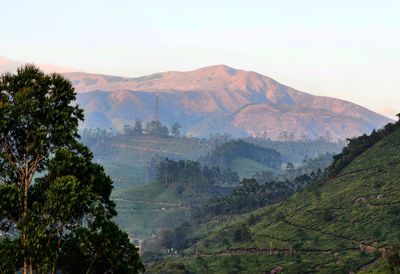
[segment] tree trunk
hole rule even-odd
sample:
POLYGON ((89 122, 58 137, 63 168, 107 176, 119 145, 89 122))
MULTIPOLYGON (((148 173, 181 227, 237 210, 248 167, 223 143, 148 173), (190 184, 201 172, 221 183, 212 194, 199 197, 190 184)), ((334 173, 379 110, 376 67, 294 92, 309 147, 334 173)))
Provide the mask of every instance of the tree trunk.
POLYGON ((22 221, 24 225, 22 232, 22 238, 21 236, 22 242, 22 247, 24 252, 25 252, 23 260, 23 274, 28 274, 28 258, 26 254, 27 250, 27 238, 26 223, 25 225, 28 209, 28 193, 29 187, 28 176, 26 173, 23 182, 23 186, 24 190, 23 197, 23 206, 22 221))

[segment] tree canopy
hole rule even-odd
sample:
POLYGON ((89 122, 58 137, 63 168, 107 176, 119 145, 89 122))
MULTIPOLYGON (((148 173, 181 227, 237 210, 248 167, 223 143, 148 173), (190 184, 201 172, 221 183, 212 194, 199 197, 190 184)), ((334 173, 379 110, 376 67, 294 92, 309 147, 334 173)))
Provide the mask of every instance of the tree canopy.
POLYGON ((101 166, 91 161, 93 157, 88 148, 78 142, 78 125, 83 119, 83 111, 74 103, 76 95, 71 83, 59 74, 46 75, 33 65, 27 65, 18 69, 16 74, 6 73, 0 77, 0 197, 0 229, 6 236, 0 239, 0 273, 13 273, 20 270, 24 273, 54 273, 59 270, 65 273, 137 273, 144 270, 135 246, 129 242, 128 235, 119 229, 112 219, 116 214, 115 205, 110 199, 112 188, 112 181, 105 173, 101 166))

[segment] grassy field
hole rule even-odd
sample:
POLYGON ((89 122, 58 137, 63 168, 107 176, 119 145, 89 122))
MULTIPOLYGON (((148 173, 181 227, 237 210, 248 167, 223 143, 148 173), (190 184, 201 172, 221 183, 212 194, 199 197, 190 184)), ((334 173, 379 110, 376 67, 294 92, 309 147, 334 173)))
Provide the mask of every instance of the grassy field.
POLYGON ((186 220, 190 218, 190 210, 185 205, 182 197, 172 190, 157 183, 151 183, 139 186, 128 189, 118 189, 113 192, 112 196, 117 205, 118 216, 116 218, 117 223, 126 231, 131 235, 140 238, 145 238, 157 233, 163 229, 176 227, 186 220))
MULTIPOLYGON (((400 131, 398 129, 358 157, 337 176, 296 194, 286 201, 246 214, 213 220, 197 229, 195 237, 199 239, 195 245, 179 252, 185 258, 169 257, 161 262, 148 266, 150 273, 174 268, 187 270, 194 273, 203 273, 204 269, 220 273, 263 273, 279 266, 284 268, 284 273, 308 273, 317 271, 323 273, 344 273, 359 271, 380 256, 377 248, 384 248, 393 243, 398 243, 400 238, 400 131), (237 238, 238 229, 245 226, 249 233, 244 241, 237 238), (256 254, 261 252, 264 256, 256 254)), ((381 264, 370 266, 378 269, 374 272, 363 273, 380 273, 381 264)))

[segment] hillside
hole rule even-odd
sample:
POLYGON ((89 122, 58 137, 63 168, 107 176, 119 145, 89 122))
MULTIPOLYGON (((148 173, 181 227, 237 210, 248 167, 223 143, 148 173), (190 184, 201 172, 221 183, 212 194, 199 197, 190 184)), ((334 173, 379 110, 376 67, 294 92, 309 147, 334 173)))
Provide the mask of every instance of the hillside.
MULTIPOLYGON (((400 183, 398 175, 400 171, 400 129, 396 129, 343 167, 338 174, 331 178, 323 180, 294 195, 286 201, 246 214, 219 218, 200 226, 192 237, 196 243, 187 249, 178 251, 184 258, 170 257, 149 266, 150 273, 174 268, 176 274, 184 270, 195 273, 213 272, 218 273, 261 273, 282 268, 284 273, 345 273, 358 271, 366 267, 377 258, 392 244, 400 242, 400 231, 398 227, 400 220, 400 183)), ((379 262, 370 266, 378 270, 383 268, 379 262)))
POLYGON ((190 138, 162 138, 147 136, 139 136, 135 137, 120 135, 115 136, 97 136, 93 138, 83 138, 83 142, 90 147, 94 154, 95 160, 103 165, 108 173, 112 178, 115 183, 116 188, 120 188, 131 187, 135 185, 142 184, 146 181, 145 170, 147 164, 153 157, 158 156, 163 158, 168 157, 172 159, 190 159, 194 160, 206 154, 212 147, 206 142, 198 139, 190 138))
POLYGON ((326 97, 314 96, 283 85, 268 77, 255 72, 239 70, 223 65, 218 65, 187 72, 164 72, 136 78, 131 78, 83 73, 64 73, 66 77, 71 80, 78 92, 78 104, 85 109, 85 122, 83 127, 94 128, 121 128, 126 124, 133 124, 135 119, 149 120, 153 119, 157 91, 159 95, 160 114, 164 123, 169 124, 179 121, 188 135, 203 136, 218 132, 227 132, 235 136, 267 136, 275 140, 285 133, 295 133, 294 137, 298 139, 305 135, 313 138, 324 136, 328 131, 336 140, 371 132, 375 128, 379 128, 391 120, 350 102, 326 97))
POLYGON ((261 147, 241 140, 237 140, 235 141, 231 141, 220 146, 211 152, 204 158, 204 162, 211 167, 216 166, 222 169, 230 169, 237 172, 240 177, 249 177, 258 172, 277 169, 279 170, 283 162, 281 154, 273 149, 261 147))
POLYGON ((190 218, 190 208, 184 202, 184 198, 173 190, 155 182, 128 189, 122 189, 114 191, 113 198, 117 206, 118 215, 116 221, 125 231, 129 233, 131 237, 141 239, 149 237, 153 234, 158 233, 163 229, 168 228, 174 228, 190 218))

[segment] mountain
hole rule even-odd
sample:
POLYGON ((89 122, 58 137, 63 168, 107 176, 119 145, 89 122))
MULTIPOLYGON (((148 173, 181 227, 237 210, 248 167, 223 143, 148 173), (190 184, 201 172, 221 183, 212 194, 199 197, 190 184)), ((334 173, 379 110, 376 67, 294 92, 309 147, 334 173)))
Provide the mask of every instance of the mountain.
POLYGON ((245 214, 215 218, 204 224, 199 225, 193 224, 187 246, 178 251, 179 256, 167 256, 161 261, 152 265, 147 269, 149 273, 303 273, 353 273, 372 266, 373 271, 364 273, 392 273, 387 269, 381 269, 386 264, 385 255, 391 251, 391 246, 400 244, 400 183, 398 175, 400 171, 400 122, 368 137, 362 136, 352 143, 335 159, 336 163, 331 166, 329 174, 283 202, 245 214), (346 158, 346 165, 341 165, 346 158))
POLYGON ((154 117, 156 101, 156 93, 159 93, 159 111, 162 122, 169 124, 179 120, 188 135, 207 136, 211 133, 228 132, 235 136, 252 136, 265 135, 273 139, 281 137, 283 132, 294 133, 294 138, 301 138, 304 134, 313 138, 325 136, 328 131, 333 138, 346 138, 369 132, 375 128, 379 128, 391 120, 362 107, 345 101, 327 97, 315 96, 288 87, 268 77, 255 72, 239 70, 223 65, 218 65, 187 72, 164 72, 136 78, 131 78, 83 73, 65 73, 64 75, 72 81, 78 93, 78 103, 85 109, 86 115, 84 127, 97 128, 120 128, 125 124, 132 124, 135 119, 150 120, 154 117))

